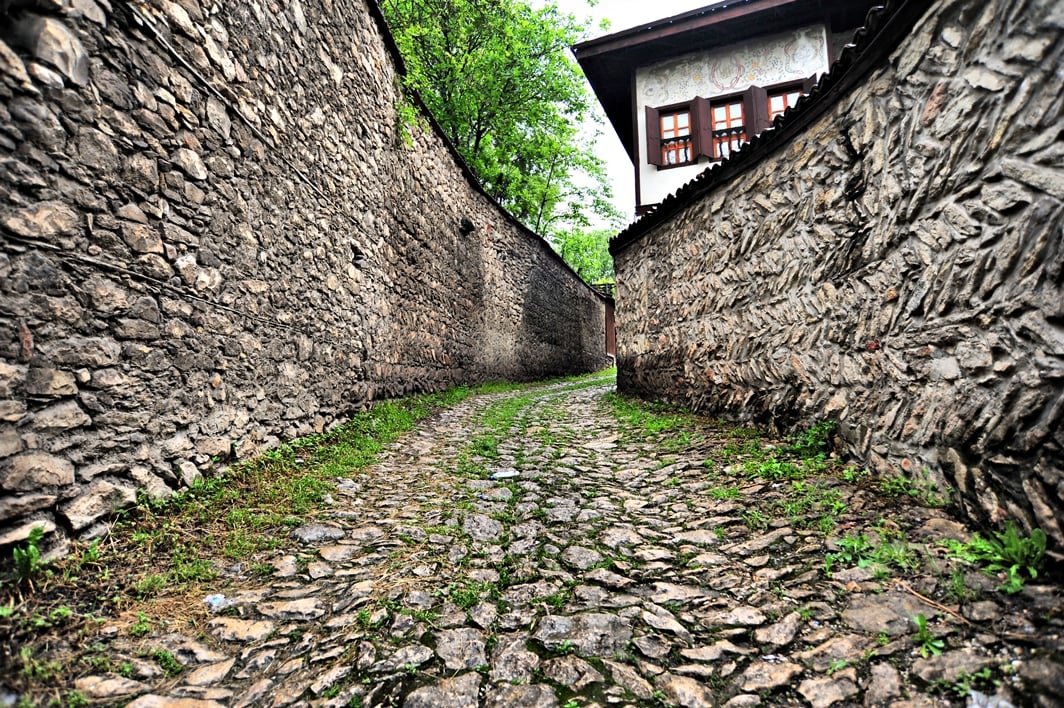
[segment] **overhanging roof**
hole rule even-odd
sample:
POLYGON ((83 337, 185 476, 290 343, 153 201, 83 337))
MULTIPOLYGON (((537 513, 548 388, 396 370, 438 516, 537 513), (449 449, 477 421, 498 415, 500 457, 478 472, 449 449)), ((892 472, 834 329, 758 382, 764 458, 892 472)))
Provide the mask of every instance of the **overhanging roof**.
POLYGON ((735 0, 735 2, 718 3, 574 45, 572 50, 626 150, 635 163, 632 91, 636 69, 689 53, 735 43, 754 37, 772 34, 826 20, 832 28, 858 27, 875 0, 735 0))

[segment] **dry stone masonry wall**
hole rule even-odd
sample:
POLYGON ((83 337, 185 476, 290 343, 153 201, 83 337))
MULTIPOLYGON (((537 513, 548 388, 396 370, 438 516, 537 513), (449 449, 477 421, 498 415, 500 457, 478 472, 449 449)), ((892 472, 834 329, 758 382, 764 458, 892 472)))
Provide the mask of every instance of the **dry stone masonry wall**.
POLYGON ((938 0, 892 55, 796 139, 732 181, 721 184, 616 253, 619 386, 624 390, 677 401, 712 414, 724 414, 792 429, 825 417, 837 419, 849 447, 883 473, 929 478, 955 489, 967 512, 986 523, 1009 518, 1043 528, 1061 546, 1064 503, 1064 197, 1062 91, 1064 4, 1050 0, 938 0))
POLYGON ((362 0, 212 2, 205 0, 42 0, 0 6, 0 156, 0 545, 20 541, 36 524, 63 533, 94 535, 111 509, 133 502, 138 491, 165 496, 233 457, 243 457, 283 439, 319 431, 371 400, 488 379, 524 379, 592 370, 605 364, 604 303, 535 235, 520 227, 481 192, 429 124, 413 127, 406 143, 397 129, 397 65, 375 7, 362 0))

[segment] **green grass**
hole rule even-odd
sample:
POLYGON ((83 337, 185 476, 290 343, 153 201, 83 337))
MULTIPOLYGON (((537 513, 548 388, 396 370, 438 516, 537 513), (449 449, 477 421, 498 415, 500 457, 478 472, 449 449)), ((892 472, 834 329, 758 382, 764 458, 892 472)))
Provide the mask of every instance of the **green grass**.
POLYGON ((143 637, 151 632, 153 627, 153 623, 144 612, 138 612, 138 616, 136 622, 130 626, 129 631, 130 636, 137 638, 143 637))
MULTIPOLYGON (((485 463, 501 458, 500 446, 507 438, 523 438, 529 435, 527 422, 523 421, 530 408, 560 391, 569 391, 600 386, 614 377, 616 372, 612 369, 587 376, 568 377, 544 383, 530 384, 507 384, 489 383, 477 387, 476 393, 492 393, 530 391, 523 395, 510 396, 491 403, 479 415, 475 422, 479 431, 471 437, 459 455, 454 472, 460 475, 471 478, 486 478, 491 472, 485 463)), ((555 431, 549 427, 544 427, 534 435, 546 447, 556 447, 564 442, 563 437, 572 431, 555 431)), ((549 410, 544 408, 542 417, 550 419, 549 410)), ((555 450, 555 456, 561 456, 561 450, 555 450)))
POLYGON ((629 430, 636 430, 645 435, 656 435, 669 432, 684 433, 683 428, 689 425, 693 419, 691 415, 675 407, 664 404, 640 401, 612 392, 605 395, 605 399, 615 418, 626 425, 629 430))
POLYGON ((499 459, 499 454, 498 448, 500 441, 499 437, 496 434, 490 433, 475 436, 469 444, 470 451, 474 454, 480 457, 490 459, 499 459))
POLYGON ((560 611, 569 600, 571 595, 571 590, 565 588, 549 595, 535 600, 535 602, 541 602, 550 606, 555 612, 560 611))
POLYGON ((913 573, 921 567, 921 554, 899 534, 891 534, 879 529, 880 540, 877 544, 866 534, 848 534, 835 541, 839 551, 826 555, 826 565, 830 569, 837 563, 871 569, 877 577, 887 577, 892 570, 904 573, 913 573))
POLYGON ((21 665, 20 674, 24 677, 33 680, 50 680, 59 675, 64 668, 59 661, 37 659, 34 655, 33 649, 29 647, 22 647, 18 654, 21 665))
POLYGON ((165 501, 142 501, 121 525, 133 543, 148 556, 158 556, 160 549, 169 548, 169 560, 138 584, 140 595, 157 594, 176 585, 202 584, 214 580, 218 574, 211 561, 220 549, 224 557, 236 560, 253 559, 257 553, 276 548, 291 527, 305 522, 322 508, 338 477, 351 477, 374 462, 383 447, 446 403, 453 403, 471 394, 469 389, 457 389, 449 392, 380 403, 327 433, 302 438, 264 452, 260 457, 233 466, 224 477, 201 479, 188 490, 165 501))
POLYGON ((138 598, 147 598, 158 594, 168 585, 167 577, 161 574, 151 573, 136 581, 133 587, 134 592, 138 598))
POLYGON ((975 672, 961 672, 953 680, 941 679, 935 682, 934 687, 941 691, 951 693, 959 699, 964 700, 968 699, 973 691, 979 690, 984 693, 991 694, 1000 682, 995 680, 991 667, 984 667, 980 670, 975 672))
POLYGON ((733 486, 725 487, 721 487, 717 486, 709 490, 709 496, 714 499, 719 500, 727 500, 736 499, 741 496, 741 492, 738 488, 733 486))
POLYGON ((44 527, 36 526, 31 529, 24 545, 16 546, 13 550, 13 560, 19 581, 28 581, 42 569, 41 555, 38 547, 44 535, 44 527))
POLYGON ((888 497, 908 497, 927 507, 943 507, 949 503, 950 490, 940 491, 934 481, 929 478, 926 472, 922 478, 915 480, 900 476, 885 477, 879 480, 879 490, 888 497))
POLYGON ((847 506, 842 500, 842 492, 829 486, 822 480, 807 481, 803 480, 791 481, 789 492, 774 505, 774 511, 787 517, 790 523, 800 528, 815 528, 824 533, 829 533, 838 525, 840 516, 847 511, 847 506))
MULTIPOLYGON (((291 528, 316 517, 329 508, 325 500, 335 492, 337 477, 355 477, 375 460, 382 449, 435 411, 474 395, 472 388, 458 388, 447 392, 382 402, 327 432, 281 444, 252 459, 235 464, 222 476, 200 479, 188 489, 162 501, 141 496, 134 508, 122 511, 106 544, 74 544, 73 553, 45 568, 32 538, 18 549, 18 570, 31 581, 16 591, 15 584, 4 584, 0 607, 12 608, 0 614, 0 635, 6 635, 3 644, 14 648, 0 668, 24 677, 23 690, 58 696, 66 666, 84 666, 77 651, 70 660, 56 663, 35 659, 35 651, 48 652, 58 630, 67 633, 76 646, 78 633, 95 631, 91 617, 116 617, 134 608, 124 631, 137 640, 162 627, 187 620, 180 607, 199 604, 204 593, 217 591, 229 583, 220 570, 233 561, 244 562, 253 574, 263 576, 274 573, 267 554, 285 542, 291 528)), ((163 653, 151 656, 171 676, 181 666, 163 653)), ((301 557, 296 567, 306 573, 307 557, 301 557)), ((19 579, 13 562, 10 577, 19 579)))
POLYGON ((807 429, 788 437, 784 444, 766 447, 762 442, 758 431, 748 428, 733 428, 729 434, 732 439, 725 444, 720 454, 724 462, 740 462, 743 473, 751 479, 770 481, 801 480, 823 473, 829 469, 828 453, 830 449, 830 436, 835 427, 834 421, 819 421, 807 429))
MULTIPOLYGON (((156 631, 188 622, 187 607, 200 606, 203 595, 225 589, 233 582, 222 571, 237 562, 259 579, 275 574, 273 551, 287 542, 289 531, 332 510, 338 478, 358 478, 397 437, 437 411, 478 394, 513 393, 483 406, 477 433, 468 440, 461 462, 471 476, 486 477, 486 465, 501 456, 506 439, 527 434, 529 408, 537 405, 536 417, 550 413, 550 396, 610 383, 616 371, 605 371, 592 375, 525 384, 492 383, 378 403, 326 432, 289 441, 230 467, 223 475, 201 479, 186 490, 162 501, 141 495, 133 508, 121 512, 106 543, 72 544, 72 554, 45 566, 39 546, 40 532, 20 545, 6 560, 11 567, 0 589, 0 671, 23 677, 15 688, 41 696, 60 696, 68 666, 84 667, 89 660, 126 676, 134 670, 129 662, 84 650, 72 650, 63 662, 51 662, 57 632, 63 632, 64 646, 78 646, 79 634, 98 631, 93 617, 118 618, 123 632, 141 641, 156 631)), ((509 581, 505 579, 496 584, 461 584, 451 589, 455 603, 465 607, 509 581)), ((544 425, 538 434, 555 458, 562 456, 573 431, 544 425)), ((150 655, 168 675, 180 668, 164 655, 150 655)), ((313 556, 299 554, 296 564, 297 573, 306 573, 313 556)), ((414 618, 432 624, 438 617, 427 610, 414 618)), ((512 523, 514 502, 500 516, 512 523)), ((382 619, 367 615, 366 620, 378 624, 382 619)))
POLYGON ((874 560, 875 548, 866 534, 850 534, 839 539, 836 544, 840 550, 829 555, 834 561, 841 562, 860 567, 865 567, 874 560))
POLYGON ((169 676, 175 676, 183 672, 184 668, 177 660, 171 652, 165 650, 157 649, 151 652, 150 655, 155 661, 158 666, 169 676))
POLYGON ((762 531, 767 529, 769 525, 769 521, 761 511, 757 509, 749 509, 743 512, 742 517, 748 528, 754 531, 762 531))
POLYGON ((785 445, 780 448, 785 454, 802 459, 809 459, 825 455, 830 449, 830 439, 837 426, 836 422, 832 420, 819 420, 804 431, 789 436, 785 445))
MULTIPOLYGON (((681 453, 702 441, 701 434, 692 434, 697 418, 692 414, 677 407, 662 403, 642 401, 613 392, 609 392, 603 398, 608 410, 621 425, 621 429, 625 435, 638 437, 655 441, 663 453, 681 453)), ((669 464, 662 458, 662 466, 669 464)))
POLYGON ((743 468, 746 475, 753 479, 762 479, 772 481, 795 479, 804 479, 809 476, 809 471, 799 462, 778 459, 773 456, 766 459, 753 459, 745 461, 743 468))
POLYGON ((468 610, 478 604, 483 596, 492 592, 496 587, 491 583, 481 583, 467 578, 463 578, 453 583, 449 584, 447 588, 437 593, 446 597, 462 610, 468 610))
POLYGON ((1047 536, 1041 529, 1035 528, 1027 538, 1021 535, 1012 521, 1007 521, 1003 531, 993 532, 985 537, 975 533, 968 543, 949 540, 943 543, 953 556, 968 563, 981 566, 989 574, 1004 579, 998 590, 1011 594, 1021 591, 1026 580, 1037 578, 1044 560, 1047 536))

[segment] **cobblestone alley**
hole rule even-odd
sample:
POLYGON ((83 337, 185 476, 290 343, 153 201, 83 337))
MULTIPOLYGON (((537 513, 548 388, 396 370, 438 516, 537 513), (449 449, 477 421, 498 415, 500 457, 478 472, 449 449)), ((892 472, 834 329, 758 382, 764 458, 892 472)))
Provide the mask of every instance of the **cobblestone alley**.
MULTIPOLYGON (((237 577, 215 613, 203 606, 201 622, 152 637, 184 666, 174 679, 140 660, 131 675, 99 674, 78 679, 77 689, 90 700, 146 706, 530 706, 979 705, 1058 705, 1063 693, 1060 658, 1060 588, 1031 581, 1016 595, 996 590, 1003 580, 952 557, 946 540, 967 542, 972 534, 947 513, 945 490, 896 480, 889 485, 814 454, 813 441, 774 444, 750 431, 683 415, 654 413, 613 396, 614 379, 600 376, 474 397, 436 415, 386 450, 378 464, 363 475, 339 480, 332 513, 293 530, 288 547, 270 560, 277 570, 270 578, 237 577)), ((135 655, 136 641, 115 630, 110 649, 135 655)))

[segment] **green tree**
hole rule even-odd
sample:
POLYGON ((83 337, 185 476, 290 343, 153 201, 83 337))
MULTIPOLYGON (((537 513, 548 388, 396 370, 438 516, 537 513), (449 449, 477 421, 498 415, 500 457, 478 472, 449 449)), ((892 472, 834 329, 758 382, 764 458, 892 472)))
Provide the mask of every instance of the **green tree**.
POLYGON ((614 283, 614 270, 612 258, 608 251, 608 242, 614 232, 609 229, 572 229, 557 232, 552 235, 552 245, 567 263, 588 283, 614 283))
POLYGON ((552 4, 538 9, 524 0, 381 0, 381 6, 408 68, 404 87, 418 92, 446 134, 489 193, 535 232, 550 234, 563 225, 574 227, 587 226, 594 216, 617 224, 620 216, 610 202, 611 193, 602 162, 590 150, 591 141, 580 136, 580 127, 594 104, 581 74, 567 49, 587 31, 584 25, 552 4))

